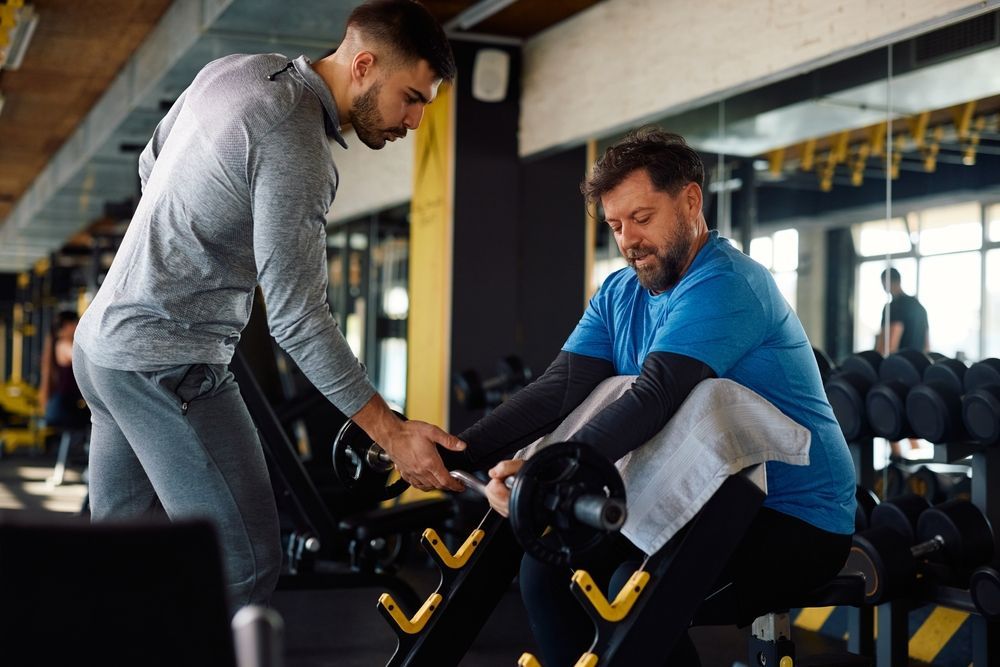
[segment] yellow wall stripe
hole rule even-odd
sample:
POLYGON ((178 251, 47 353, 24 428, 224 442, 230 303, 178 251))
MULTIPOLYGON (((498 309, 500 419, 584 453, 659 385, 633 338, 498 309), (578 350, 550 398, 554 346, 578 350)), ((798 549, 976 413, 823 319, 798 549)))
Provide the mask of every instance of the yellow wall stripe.
POLYGON ((818 608, 804 608, 794 621, 794 626, 803 629, 811 631, 818 632, 837 607, 820 607, 818 608))
POLYGON ((910 657, 929 663, 933 660, 968 617, 969 613, 938 606, 932 612, 921 626, 910 639, 908 649, 910 657))
POLYGON ((452 292, 452 257, 454 150, 454 94, 450 87, 441 85, 435 102, 426 108, 422 124, 415 134, 415 152, 414 185, 410 213, 410 245, 407 386, 406 411, 408 417, 425 421, 447 428, 448 418, 452 292))
MULTIPOLYGON (((584 299, 583 308, 586 309, 595 291, 592 286, 595 257, 597 226, 596 216, 597 212, 596 205, 587 204, 585 208, 585 241, 584 256, 585 260, 584 287, 584 299)), ((597 139, 590 139, 586 145, 586 175, 589 177, 597 157, 597 139)))

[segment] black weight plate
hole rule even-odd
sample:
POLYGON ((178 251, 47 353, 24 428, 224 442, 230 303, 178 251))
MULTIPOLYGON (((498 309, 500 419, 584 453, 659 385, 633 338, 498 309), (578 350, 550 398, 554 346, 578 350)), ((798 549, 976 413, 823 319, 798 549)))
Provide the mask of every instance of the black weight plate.
POLYGON ((924 353, 917 350, 907 349, 895 353, 886 358, 879 367, 879 377, 882 382, 898 381, 907 386, 913 386, 921 382, 924 372, 932 363, 930 357, 924 353))
POLYGON ((865 581, 865 601, 870 604, 877 604, 897 597, 911 585, 916 576, 916 564, 905 541, 902 537, 889 528, 883 527, 871 529, 854 535, 851 549, 842 572, 855 572, 861 574, 865 581))
POLYGON ((1000 385, 1000 359, 994 358, 988 358, 973 364, 966 373, 964 378, 965 390, 970 392, 985 386, 996 386, 1000 385))
POLYGON ((913 431, 917 436, 933 443, 943 443, 953 441, 964 440, 966 435, 964 425, 961 419, 961 390, 945 382, 931 381, 916 386, 909 391, 906 398, 906 414, 913 431))
MULTIPOLYGON (((348 418, 342 426, 335 437, 331 452, 333 470, 339 483, 351 493, 373 500, 385 500, 402 494, 410 485, 400 478, 389 485, 391 470, 384 471, 376 470, 367 465, 365 460, 368 450, 375 444, 364 430, 348 418)), ((397 416, 406 419, 397 412, 397 416)))
POLYGON ((870 379, 854 372, 842 372, 829 379, 825 384, 825 390, 835 416, 847 441, 852 443, 871 432, 866 416, 865 397, 872 385, 870 379))
POLYGON ((984 444, 994 444, 1000 442, 1000 385, 981 387, 969 392, 962 398, 963 422, 971 438, 984 444))
POLYGON ((572 564, 601 546, 611 533, 585 525, 573 516, 572 501, 582 495, 600 495, 625 501, 624 485, 615 466, 591 446, 579 443, 565 442, 547 446, 527 460, 515 478, 510 498, 510 523, 515 536, 526 552, 542 562, 554 565, 572 564))
POLYGON ((1000 618, 1000 573, 992 567, 982 567, 973 572, 970 579, 970 593, 974 604, 982 616, 991 621, 1000 618))
POLYGON ((879 505, 879 500, 877 495, 871 490, 857 484, 856 492, 855 532, 860 532, 870 527, 870 523, 872 511, 879 505))
POLYGON ((812 348, 819 372, 820 372, 821 380, 825 383, 835 371, 834 363, 828 355, 818 348, 814 347, 812 348))
POLYGON ((968 368, 962 361, 950 358, 946 358, 934 363, 925 370, 923 377, 925 383, 939 382, 947 386, 949 390, 960 396, 963 392, 964 388, 964 377, 968 368))
POLYGON ((906 418, 905 401, 910 387, 898 381, 890 381, 877 384, 870 389, 866 397, 866 409, 869 423, 873 432, 877 435, 892 441, 896 441, 909 436, 910 427, 906 418))
POLYGON ((883 357, 879 352, 872 350, 868 350, 853 355, 842 362, 839 369, 843 373, 851 372, 860 375, 868 380, 871 385, 879 381, 879 369, 883 361, 883 357))
POLYGON ((881 503, 872 511, 870 521, 872 528, 887 528, 900 535, 907 544, 911 545, 916 542, 916 528, 918 519, 923 512, 930 508, 930 504, 924 496, 909 493, 905 493, 896 497, 881 503))

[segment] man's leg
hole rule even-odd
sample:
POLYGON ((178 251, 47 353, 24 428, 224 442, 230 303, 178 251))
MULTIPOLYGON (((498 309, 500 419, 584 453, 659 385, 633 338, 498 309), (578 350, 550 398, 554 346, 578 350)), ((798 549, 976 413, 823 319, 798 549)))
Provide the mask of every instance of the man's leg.
POLYGON ((97 385, 104 405, 128 441, 170 519, 205 517, 212 520, 218 532, 229 586, 230 602, 234 608, 245 604, 266 602, 277 582, 282 558, 276 507, 257 433, 231 373, 222 365, 196 365, 152 373, 124 372, 90 366, 93 383, 97 385))
POLYGON ((728 564, 719 584, 732 583, 731 599, 735 600, 740 623, 749 623, 760 614, 770 611, 790 598, 819 587, 834 577, 841 569, 848 555, 852 540, 851 535, 829 533, 794 517, 763 507, 760 511, 728 564))
POLYGON ((91 411, 91 427, 88 470, 89 504, 92 521, 111 519, 133 519, 158 515, 163 516, 163 512, 151 483, 127 440, 104 403, 97 388, 92 380, 92 368, 100 374, 102 369, 94 369, 78 346, 74 351, 73 366, 78 385, 91 411))

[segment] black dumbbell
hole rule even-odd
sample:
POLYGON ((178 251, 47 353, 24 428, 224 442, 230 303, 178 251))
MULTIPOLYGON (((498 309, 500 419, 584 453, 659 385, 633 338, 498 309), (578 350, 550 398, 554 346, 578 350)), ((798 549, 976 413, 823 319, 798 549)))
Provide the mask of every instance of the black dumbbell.
POLYGON ((876 351, 866 351, 854 355, 843 361, 838 370, 825 383, 825 390, 835 416, 847 441, 854 442, 872 434, 866 414, 865 398, 869 390, 878 380, 878 370, 884 358, 876 351))
POLYGON ((874 433, 893 442, 915 435, 906 414, 906 399, 910 389, 920 383, 924 372, 931 364, 930 356, 915 350, 902 350, 886 358, 879 367, 879 382, 870 389, 866 397, 866 408, 869 422, 874 433))
POLYGON ((912 388, 906 396, 906 412, 908 420, 916 436, 933 443, 940 443, 964 441, 970 439, 962 418, 962 396, 964 389, 964 378, 968 368, 964 363, 956 359, 945 358, 934 363, 925 370, 922 383, 912 388))
POLYGON ((873 491, 857 484, 856 492, 855 532, 860 532, 870 527, 870 518, 873 511, 879 504, 879 498, 873 491))
POLYGON ((909 469, 899 463, 889 462, 886 467, 875 471, 874 482, 874 491, 879 498, 884 499, 893 499, 906 492, 906 483, 910 473, 909 469))
POLYGON ((519 357, 510 355, 498 360, 496 373, 493 377, 482 379, 474 369, 466 370, 455 376, 453 383, 454 394, 458 403, 468 410, 476 410, 497 406, 512 392, 522 388, 530 382, 532 376, 530 371, 519 357))
POLYGON ((902 496, 910 506, 898 510, 895 517, 890 516, 888 508, 900 505, 900 499, 881 503, 872 514, 873 528, 855 535, 844 571, 861 574, 865 580, 865 599, 868 604, 877 604, 906 595, 913 587, 919 572, 943 568, 949 582, 962 579, 973 569, 991 561, 994 552, 993 535, 989 522, 978 508, 968 501, 952 500, 918 513, 913 533, 913 515, 926 500, 915 496, 902 496), (915 534, 916 544, 910 537, 915 534))
POLYGON ((936 505, 952 498, 956 497, 966 489, 967 484, 971 481, 967 473, 959 472, 942 472, 936 471, 925 465, 919 467, 906 478, 906 487, 908 491, 925 498, 932 504, 936 505))
POLYGON ((998 563, 976 569, 970 577, 969 589, 972 600, 978 612, 989 621, 994 621, 1000 619, 1000 571, 998 571, 998 563))
POLYGON ((813 347, 814 356, 819 370, 821 379, 824 384, 837 370, 833 361, 827 354, 818 348, 813 347))
POLYGON ((970 367, 965 376, 965 394, 962 399, 962 410, 964 424, 971 438, 980 443, 991 445, 1000 443, 1000 359, 990 358, 979 362, 970 367))
MULTIPOLYGON (((620 531, 627 517, 624 485, 614 465, 592 447, 578 443, 564 442, 545 447, 526 460, 518 473, 504 481, 511 490, 508 508, 511 529, 525 551, 543 562, 555 565, 574 563, 591 551, 600 548, 610 534, 620 531)), ((486 496, 486 484, 464 471, 453 470, 450 474, 470 489, 486 496)))

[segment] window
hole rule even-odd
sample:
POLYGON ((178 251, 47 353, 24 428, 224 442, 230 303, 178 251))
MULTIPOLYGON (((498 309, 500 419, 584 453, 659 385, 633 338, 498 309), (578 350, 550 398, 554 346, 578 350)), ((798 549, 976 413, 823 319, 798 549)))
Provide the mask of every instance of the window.
POLYGON ((981 294, 981 256, 979 252, 966 252, 924 258, 920 260, 920 286, 917 296, 928 312, 930 349, 948 356, 978 360, 980 352, 979 345, 981 294))
POLYGON ((902 218, 895 218, 889 221, 883 220, 876 220, 855 225, 851 228, 857 253, 864 257, 884 256, 890 254, 908 253, 912 251, 909 228, 906 221, 902 218))
POLYGON ((1000 357, 1000 247, 987 251, 985 259, 985 278, 986 292, 983 296, 983 327, 984 331, 982 357, 1000 357))
POLYGON ((768 236, 757 237, 750 241, 750 257, 770 270, 780 291, 794 311, 797 305, 798 264, 799 242, 797 229, 787 229, 778 231, 768 236))
POLYGON ((1000 204, 995 204, 986 208, 987 239, 992 242, 1000 242, 1000 204))
POLYGON ((980 248, 982 241, 981 209, 979 203, 974 202, 959 205, 923 210, 919 215, 919 250, 921 255, 939 254, 980 248))
POLYGON ((879 283, 879 275, 888 262, 900 271, 903 291, 918 297, 928 313, 930 349, 935 352, 973 362, 985 356, 1000 356, 1000 287, 1000 265, 1000 204, 985 206, 976 201, 911 212, 905 219, 857 224, 852 230, 856 242, 863 239, 866 230, 876 230, 880 224, 885 232, 880 239, 881 247, 872 242, 877 236, 867 236, 871 243, 863 254, 872 258, 859 264, 856 291, 855 349, 868 349, 880 323, 878 319, 886 297, 879 283), (915 231, 910 249, 902 253, 899 231, 901 225, 915 231), (876 260, 873 254, 890 255, 876 260))

